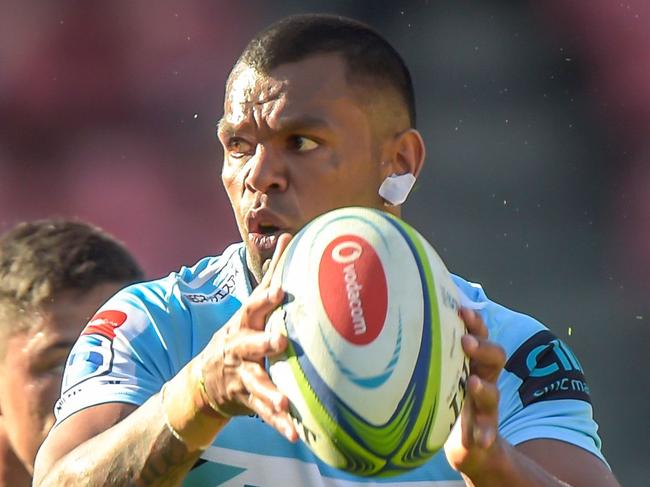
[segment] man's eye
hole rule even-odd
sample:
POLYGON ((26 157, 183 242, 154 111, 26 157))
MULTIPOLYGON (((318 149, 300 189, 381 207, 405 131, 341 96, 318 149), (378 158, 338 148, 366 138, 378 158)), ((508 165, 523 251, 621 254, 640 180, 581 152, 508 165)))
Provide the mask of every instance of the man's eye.
POLYGON ((36 374, 40 375, 51 374, 55 374, 59 375, 62 374, 66 364, 66 359, 67 355, 59 354, 55 354, 57 356, 49 357, 33 365, 32 369, 36 374))
POLYGON ((56 374, 63 374, 65 367, 65 362, 63 362, 56 364, 52 364, 50 368, 48 370, 49 373, 56 374))
POLYGON ((293 136, 289 138, 288 146, 290 150, 301 152, 305 152, 313 150, 319 147, 319 143, 308 137, 302 136, 293 136))
POLYGON ((251 153, 252 151, 252 145, 243 139, 234 137, 229 140, 227 146, 228 151, 232 157, 237 158, 241 158, 251 153))

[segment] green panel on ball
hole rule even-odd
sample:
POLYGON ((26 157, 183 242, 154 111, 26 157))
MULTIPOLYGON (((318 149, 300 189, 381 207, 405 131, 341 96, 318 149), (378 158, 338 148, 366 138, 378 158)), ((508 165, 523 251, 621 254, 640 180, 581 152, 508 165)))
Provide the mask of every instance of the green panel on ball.
POLYGON ((426 446, 426 438, 433 424, 439 402, 437 396, 440 385, 441 361, 441 347, 440 340, 441 334, 435 283, 427 255, 420 236, 411 226, 397 218, 387 215, 394 221, 407 233, 415 249, 415 256, 419 263, 419 267, 423 275, 425 288, 428 292, 430 307, 430 327, 431 334, 428 382, 417 418, 409 435, 391 460, 392 464, 402 468, 414 468, 427 462, 436 451, 429 451, 426 446))
MULTIPOLYGON (((308 381, 297 358, 295 350, 290 343, 286 353, 286 360, 295 378, 302 397, 305 402, 310 413, 336 446, 338 451, 346 460, 346 465, 331 465, 360 476, 371 476, 380 471, 386 465, 386 460, 370 452, 349 436, 332 418, 322 405, 308 381)), ((322 460, 329 463, 312 445, 306 443, 315 454, 322 460)))
POLYGON ((390 422, 381 426, 375 426, 362 420, 357 417, 346 408, 342 410, 344 418, 350 424, 357 434, 373 452, 385 457, 392 453, 403 441, 412 411, 413 407, 413 389, 410 389, 408 396, 402 407, 390 422))

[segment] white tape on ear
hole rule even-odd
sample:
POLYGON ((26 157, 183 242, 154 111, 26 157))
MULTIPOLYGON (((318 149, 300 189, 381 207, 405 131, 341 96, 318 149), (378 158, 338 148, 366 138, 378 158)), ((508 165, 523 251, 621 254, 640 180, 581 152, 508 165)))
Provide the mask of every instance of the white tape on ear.
POLYGON ((416 180, 415 176, 411 173, 400 174, 392 174, 384 180, 379 189, 379 195, 389 204, 394 206, 401 205, 407 198, 416 180))

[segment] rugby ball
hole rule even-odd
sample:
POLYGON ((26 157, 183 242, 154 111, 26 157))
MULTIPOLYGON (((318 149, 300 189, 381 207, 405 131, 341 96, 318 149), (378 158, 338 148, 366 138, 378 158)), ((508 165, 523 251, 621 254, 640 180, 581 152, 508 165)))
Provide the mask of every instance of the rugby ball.
POLYGON ((271 361, 269 367, 270 377, 291 402, 291 412, 301 439, 319 459, 332 466, 360 476, 384 476, 395 475, 423 464, 442 447, 458 415, 464 399, 468 364, 459 342, 466 329, 458 314, 459 302, 457 289, 439 256, 420 234, 401 220, 381 211, 364 208, 344 208, 327 213, 315 219, 296 234, 285 251, 273 277, 286 292, 284 303, 269 316, 266 329, 279 327, 289 338, 289 346, 285 354, 271 361))

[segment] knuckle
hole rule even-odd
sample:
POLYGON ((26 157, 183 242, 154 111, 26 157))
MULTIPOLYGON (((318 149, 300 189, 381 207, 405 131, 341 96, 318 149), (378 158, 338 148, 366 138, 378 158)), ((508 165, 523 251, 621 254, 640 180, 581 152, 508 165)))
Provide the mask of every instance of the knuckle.
POLYGON ((243 393, 242 402, 243 404, 252 409, 259 410, 260 401, 252 394, 252 393, 248 392, 244 394, 243 393))
POLYGON ((247 302, 242 311, 242 314, 244 319, 242 319, 242 324, 244 325, 247 320, 251 318, 254 314, 255 309, 254 308, 254 299, 252 299, 247 302))
POLYGON ((233 340, 228 340, 223 344, 222 351, 224 362, 228 362, 230 359, 239 357, 239 344, 233 340))
POLYGON ((246 377, 246 382, 253 381, 258 382, 264 380, 266 376, 265 372, 261 365, 255 362, 244 362, 241 367, 241 371, 242 375, 246 377))
POLYGON ((499 365, 502 367, 505 365, 507 359, 505 350, 501 346, 497 346, 498 360, 499 365))
POLYGON ((488 344, 490 353, 493 359, 494 363, 502 367, 506 361, 506 354, 504 349, 499 345, 493 342, 485 342, 488 344))
POLYGON ((240 382, 236 380, 231 380, 226 384, 225 389, 225 393, 226 397, 230 400, 241 395, 242 391, 242 387, 240 382))

